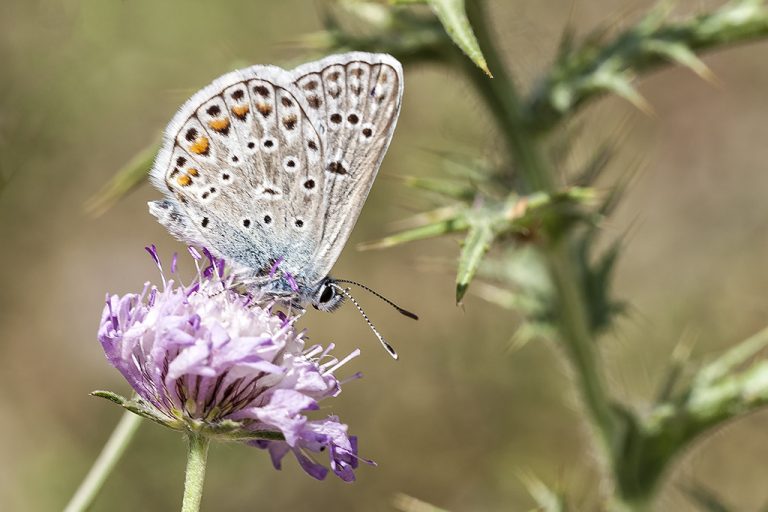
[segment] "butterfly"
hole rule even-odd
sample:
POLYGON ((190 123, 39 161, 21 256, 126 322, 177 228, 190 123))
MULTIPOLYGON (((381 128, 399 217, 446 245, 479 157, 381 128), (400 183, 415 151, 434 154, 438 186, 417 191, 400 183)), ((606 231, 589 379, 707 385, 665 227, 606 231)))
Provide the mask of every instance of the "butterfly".
MULTIPOLYGON (((353 302, 388 352, 396 358, 396 352, 385 342, 343 283, 355 284, 375 293, 359 283, 334 279, 329 274, 352 231, 390 143, 400 111, 404 84, 401 64, 391 55, 355 52, 329 56, 287 71, 275 66, 257 65, 223 75, 191 97, 179 110, 164 131, 163 144, 149 175, 152 182, 167 198, 149 203, 149 210, 170 233, 183 242, 204 246, 236 267, 241 281, 274 299, 300 307, 307 304, 324 311, 335 311, 347 297, 353 302)), ((417 317, 376 294, 408 317, 417 317)))

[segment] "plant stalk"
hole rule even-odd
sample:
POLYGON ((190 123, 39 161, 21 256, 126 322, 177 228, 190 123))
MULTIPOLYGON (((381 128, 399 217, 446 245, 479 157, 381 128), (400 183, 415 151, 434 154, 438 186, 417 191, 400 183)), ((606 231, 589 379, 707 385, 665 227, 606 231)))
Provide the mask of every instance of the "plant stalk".
POLYGON ((467 15, 494 78, 489 78, 457 49, 457 55, 474 85, 482 96, 505 138, 505 142, 510 153, 515 156, 519 171, 529 192, 538 191, 554 191, 555 183, 536 145, 525 129, 520 101, 514 84, 495 46, 493 38, 487 25, 484 0, 476 0, 466 3, 467 15))
POLYGON ((182 512, 199 512, 204 482, 208 449, 210 442, 209 437, 193 433, 190 433, 187 438, 187 461, 182 509, 182 512))
MULTIPOLYGON (((580 276, 573 263, 567 238, 554 241, 546 247, 546 256, 550 275, 556 288, 560 307, 559 333, 569 360, 575 371, 582 399, 604 456, 611 460, 617 433, 617 419, 612 410, 612 402, 605 389, 595 341, 590 330, 580 276)), ((514 83, 497 50, 487 22, 488 18, 483 0, 467 2, 467 14, 494 78, 490 80, 465 57, 466 70, 476 86, 505 137, 509 151, 514 157, 525 186, 531 191, 555 192, 557 188, 555 173, 542 154, 538 138, 527 129, 520 101, 514 83)))
POLYGON ((126 410, 90 470, 65 508, 64 512, 83 512, 90 508, 106 480, 132 440, 143 418, 126 410))

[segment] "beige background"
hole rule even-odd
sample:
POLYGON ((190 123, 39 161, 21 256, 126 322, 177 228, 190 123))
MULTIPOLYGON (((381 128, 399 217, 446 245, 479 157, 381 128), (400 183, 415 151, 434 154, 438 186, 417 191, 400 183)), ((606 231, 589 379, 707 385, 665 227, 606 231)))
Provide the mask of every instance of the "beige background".
MULTIPOLYGON (((146 202, 160 194, 145 185, 99 219, 83 214, 83 204, 117 169, 152 140, 187 96, 238 64, 286 62, 300 55, 283 43, 319 29, 320 3, 301 1, 231 1, 3 0, 0 4, 0 173, 14 176, 0 198, 0 509, 27 511, 60 509, 90 464, 121 412, 87 393, 99 387, 127 393, 126 385, 106 362, 94 336, 105 292, 133 291, 158 274, 141 247, 155 241, 166 255, 179 248, 146 211, 146 202)), ((550 345, 536 342, 519 351, 509 351, 515 316, 470 296, 463 310, 454 306, 452 265, 458 250, 454 239, 425 242, 382 252, 357 253, 353 244, 387 234, 391 223, 424 206, 415 192, 404 191, 396 175, 437 175, 441 167, 425 149, 459 148, 484 154, 496 147, 491 123, 466 82, 437 66, 409 67, 405 100, 399 129, 361 219, 334 274, 362 281, 421 314, 418 324, 397 315, 384 305, 361 294, 371 316, 402 354, 395 364, 382 352, 354 309, 347 307, 332 316, 313 312, 303 321, 314 341, 335 341, 344 352, 360 345, 364 354, 346 368, 366 373, 327 409, 340 414, 360 438, 361 453, 379 462, 379 468, 361 468, 357 484, 312 481, 291 459, 281 473, 273 470, 265 453, 235 445, 213 447, 203 505, 205 510, 392 510, 393 495, 403 491, 451 510, 524 510, 532 506, 519 477, 526 472, 568 489, 579 510, 596 502, 594 467, 566 371, 550 345)), ((631 312, 602 341, 612 391, 642 408, 652 398, 674 345, 686 331, 697 338, 696 357, 709 357, 768 323, 767 200, 768 45, 757 43, 712 54, 705 59, 724 84, 719 89, 684 70, 668 69, 641 80, 640 90, 655 108, 658 116, 648 119, 620 100, 605 99, 580 118, 584 125, 578 148, 585 155, 621 125, 621 156, 611 169, 616 176, 640 162, 640 172, 618 214, 606 227, 607 238, 629 233, 616 284, 618 295, 632 301, 631 312)), ((696 443, 675 466, 659 500, 659 510, 689 510, 679 487, 695 482, 712 487, 738 510, 753 510, 767 502, 768 415, 758 413, 696 443)), ((601 23, 627 24, 652 2, 498 0, 491 3, 501 44, 524 87, 551 61, 560 31, 570 21, 580 34, 601 23)), ((148 424, 106 487, 94 510, 174 510, 181 496, 184 448, 179 435, 148 424)), ((679 8, 684 12, 702 4, 688 1, 679 8)))

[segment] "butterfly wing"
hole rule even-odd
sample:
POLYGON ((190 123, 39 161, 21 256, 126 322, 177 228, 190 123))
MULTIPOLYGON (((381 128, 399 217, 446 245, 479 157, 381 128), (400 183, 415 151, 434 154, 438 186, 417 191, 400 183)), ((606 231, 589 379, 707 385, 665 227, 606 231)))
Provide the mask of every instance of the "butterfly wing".
POLYGON ((177 113, 164 133, 164 142, 150 175, 155 185, 167 193, 168 201, 154 203, 150 209, 173 234, 184 241, 207 246, 217 254, 262 274, 279 258, 285 258, 286 268, 294 272, 309 265, 322 227, 319 222, 323 219, 313 213, 321 209, 325 177, 321 164, 324 160, 320 137, 306 114, 306 105, 284 70, 270 66, 256 66, 225 75, 193 96, 177 113))
POLYGON ((403 91, 402 67, 394 58, 381 54, 351 53, 334 56, 287 71, 273 66, 256 66, 224 75, 186 101, 164 132, 164 142, 150 175, 153 182, 169 199, 151 204, 151 212, 180 240, 209 247, 212 251, 263 276, 277 259, 284 260, 280 268, 293 274, 304 288, 311 288, 327 276, 347 240, 372 185, 395 128, 403 91))
POLYGON ((403 88, 403 75, 401 63, 389 55, 352 52, 309 63, 292 70, 293 84, 303 97, 307 114, 320 135, 323 145, 322 171, 325 176, 319 222, 322 226, 308 265, 300 270, 309 282, 318 282, 328 274, 343 248, 358 218, 392 137, 400 110, 403 88))

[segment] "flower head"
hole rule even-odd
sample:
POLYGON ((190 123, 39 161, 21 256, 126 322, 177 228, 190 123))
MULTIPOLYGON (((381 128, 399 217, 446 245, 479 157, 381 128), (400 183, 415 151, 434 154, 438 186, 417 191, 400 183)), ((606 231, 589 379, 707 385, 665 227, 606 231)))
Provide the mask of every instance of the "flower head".
MULTIPOLYGON (((206 253, 209 263, 202 271, 198 265, 203 259, 194 249, 190 250, 198 267, 197 279, 187 287, 166 279, 156 251, 152 246, 149 251, 161 269, 163 288, 146 285, 141 293, 107 297, 98 335, 109 362, 121 372, 139 397, 128 401, 110 393, 96 393, 116 401, 130 410, 174 429, 241 441, 269 450, 275 467, 280 468, 282 457, 292 451, 303 468, 315 478, 323 479, 329 470, 311 457, 311 453, 327 452, 331 470, 345 481, 353 481, 358 459, 356 438, 347 434, 347 427, 335 416, 311 420, 306 413, 318 409, 320 400, 339 395, 341 388, 334 372, 359 352, 354 352, 340 361, 329 355, 332 345, 325 349, 317 345, 305 348, 303 333, 295 331, 293 318, 259 304, 256 298, 237 293, 224 271, 224 262, 206 253)), ((176 272, 174 256, 171 273, 176 272)))

